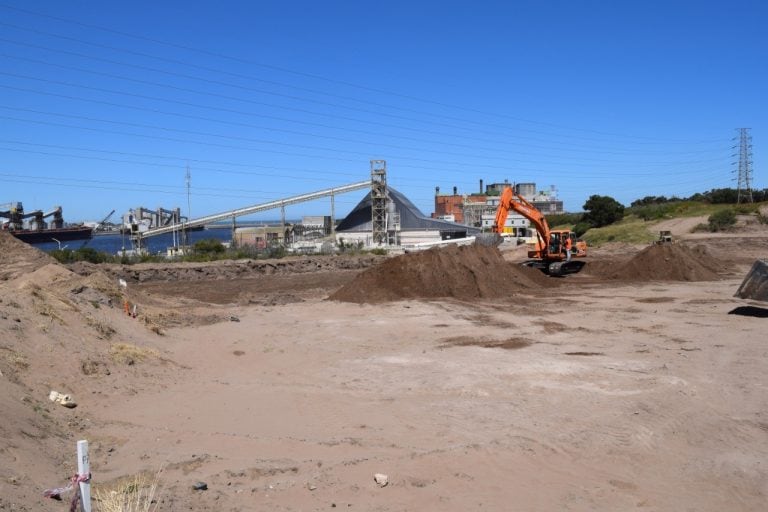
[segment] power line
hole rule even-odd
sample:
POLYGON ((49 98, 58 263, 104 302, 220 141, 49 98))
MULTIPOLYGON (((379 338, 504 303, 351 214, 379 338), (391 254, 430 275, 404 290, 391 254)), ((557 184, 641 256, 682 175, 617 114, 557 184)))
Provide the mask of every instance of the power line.
MULTIPOLYGON (((185 198, 186 190, 184 186, 177 186, 130 182, 111 181, 107 180, 80 179, 58 176, 57 177, 0 172, 5 181, 17 183, 29 183, 37 185, 65 186, 71 188, 109 190, 132 192, 148 192, 177 195, 185 198)), ((276 200, 274 195, 270 196, 249 194, 243 194, 248 190, 236 189, 219 189, 206 187, 200 190, 238 191, 242 193, 238 194, 204 193, 196 191, 191 194, 195 196, 221 198, 236 198, 270 200, 276 200)), ((263 190, 255 192, 263 194, 263 190)))
MULTIPOLYGON (((309 173, 314 176, 300 176, 239 170, 229 170, 196 165, 195 169, 217 173, 270 177, 285 179, 308 180, 327 182, 327 178, 316 177, 319 174, 338 175, 352 178, 361 174, 337 172, 313 169, 303 170, 271 166, 263 166, 256 164, 235 164, 227 161, 226 165, 238 165, 246 167, 256 167, 309 173)), ((182 165, 167 164, 121 159, 61 153, 49 151, 38 151, 14 148, 0 147, 0 151, 10 151, 30 154, 111 162, 174 169, 179 169, 182 165)), ((626 178, 635 177, 658 177, 658 173, 633 171, 627 172, 614 170, 603 172, 578 173, 581 181, 593 179, 600 180, 611 177, 621 176, 626 178)), ((92 151, 109 154, 146 156, 164 159, 174 159, 182 161, 184 157, 173 157, 111 151, 43 144, 33 144, 22 142, 0 140, 0 143, 13 143, 31 146, 49 147, 87 151, 92 151)), ((546 173, 550 176, 571 176, 572 172, 564 171, 559 172, 542 169, 519 168, 513 171, 509 170, 510 174, 519 174, 525 172, 546 173)), ((402 177, 398 179, 410 183, 433 183, 437 180, 424 180, 402 177)), ((679 170, 675 175, 696 175, 709 169, 696 169, 684 172, 679 170)), ((450 179, 453 184, 475 184, 473 182, 450 179)), ((720 169, 719 165, 712 169, 720 169)), ((463 176, 467 173, 459 171, 463 176)))
MULTIPOLYGON (((30 76, 0 71, 0 74, 21 79, 107 93, 216 111, 234 113, 240 115, 252 115, 257 117, 313 126, 394 138, 403 140, 455 147, 474 148, 489 151, 498 151, 498 149, 475 145, 454 143, 372 132, 365 130, 352 129, 312 122, 301 121, 270 115, 225 108, 122 91, 30 76)), ((348 139, 249 124, 169 112, 153 109, 145 109, 141 107, 51 92, 0 84, 0 87, 43 95, 55 96, 82 101, 177 116, 182 116, 228 124, 233 124, 289 133, 346 141, 360 142, 348 139)), ((515 146, 581 153, 593 153, 597 151, 604 154, 631 155, 641 151, 647 155, 649 150, 619 151, 591 148, 561 148, 510 141, 501 141, 468 136, 459 136, 443 132, 423 131, 428 133, 501 144, 515 146)), ((662 154, 696 154, 714 152, 714 149, 692 151, 655 151, 662 154)), ((30 59, 23 59, 58 67, 102 75, 102 73, 30 59)), ((148 83, 162 87, 176 87, 142 80, 141 83, 148 83)), ((202 95, 212 95, 208 93, 184 88, 185 92, 195 92, 202 95)), ((377 143, 376 144, 402 149, 402 146, 377 143)), ((251 103, 263 104, 252 100, 237 99, 251 103)), ((125 78, 115 75, 104 75, 121 79, 125 78)), ((226 99, 235 99, 227 96, 226 99)))
MULTIPOLYGON (((119 151, 114 151, 76 146, 70 146, 35 143, 31 143, 27 141, 0 139, 0 143, 15 144, 29 146, 81 151, 128 156, 134 156, 170 160, 176 160, 180 162, 184 162, 216 164, 238 167, 256 168, 302 172, 307 172, 315 174, 321 172, 327 174, 345 176, 355 176, 359 177, 359 174, 353 173, 344 173, 332 171, 312 169, 300 169, 288 167, 271 166, 249 163, 191 158, 186 156, 159 155, 150 153, 143 153, 119 151)), ((122 162, 131 163, 138 163, 134 161, 122 160, 122 162)), ((267 176, 274 176, 274 174, 264 174, 267 176)), ((171 167, 177 168, 179 166, 169 165, 171 167)), ((76 156, 74 155, 63 155, 66 156, 76 156)))
MULTIPOLYGON (((150 129, 168 132, 230 140, 241 141, 262 144, 267 144, 285 147, 335 152, 370 157, 371 152, 364 152, 302 144, 296 144, 257 138, 245 137, 233 135, 226 135, 137 123, 133 123, 71 114, 64 114, 60 113, 0 105, 0 109, 87 121, 145 129, 150 129)), ((480 167, 492 169, 508 169, 508 166, 500 166, 481 163, 472 163, 430 159, 399 155, 392 155, 391 158, 409 161, 426 162, 451 165, 460 165, 466 167, 480 167)), ((677 165, 715 161, 719 159, 708 159, 708 160, 673 162, 661 162, 660 165, 677 165)), ((520 162, 528 162, 526 160, 484 156, 484 159, 520 162)), ((0 116, 2 118, 31 122, 41 122, 43 121, 21 119, 4 116, 0 116)), ((131 133, 119 133, 140 137, 147 137, 146 135, 131 133)), ((82 126, 68 126, 80 129, 90 129, 82 126)), ((168 139, 180 142, 186 142, 182 139, 168 139)), ((259 149, 259 151, 266 151, 275 152, 274 150, 259 149)), ((212 144, 194 141, 195 144, 212 144)), ((572 162, 568 165, 576 166, 580 165, 572 162)), ((240 147, 237 149, 254 149, 240 147)), ((217 146, 238 148, 233 146, 217 146)), ((55 125, 59 123, 51 123, 55 125)))
MULTIPOLYGON (((141 107, 137 106, 94 99, 17 87, 0 84, 0 87, 12 90, 18 90, 31 93, 80 101, 157 114, 218 123, 228 125, 260 129, 282 133, 307 136, 343 142, 349 142, 357 144, 365 144, 378 147, 411 150, 446 155, 451 155, 475 158, 488 158, 488 155, 479 155, 449 152, 389 144, 336 137, 307 132, 303 132, 253 124, 219 119, 141 107)), ((573 160, 589 162, 608 162, 613 163, 617 160, 577 157, 569 157, 563 156, 560 158, 569 158, 569 164, 573 164, 573 160)), ((539 154, 516 151, 514 154, 536 156, 539 154)), ((470 148, 476 146, 438 143, 442 145, 466 147, 470 148)), ((492 148, 478 147, 476 148, 492 152, 499 151, 492 148)), ((607 154, 627 155, 626 153, 616 152, 603 152, 607 154)), ((709 150, 694 153, 707 153, 715 150, 709 150)), ((703 160, 695 160, 690 163, 699 163, 703 160)), ((507 156, 496 158, 510 160, 507 156)), ((666 164, 666 162, 652 162, 648 163, 666 164)), ((6 74, 14 76, 18 75, 0 72, 0 74, 6 74)), ((52 81, 42 80, 48 82, 52 81)))
MULTIPOLYGON (((574 131, 580 131, 604 135, 649 141, 687 144, 705 142, 709 141, 672 141, 656 138, 605 132, 525 119, 496 112, 488 112, 417 97, 354 84, 329 78, 256 62, 227 55, 127 33, 107 28, 16 8, 1 4, 0 7, 13 9, 30 14, 47 17, 65 22, 114 33, 129 37, 227 59, 273 69, 366 90, 405 98, 464 111, 536 124, 574 131)), ((101 44, 48 32, 31 29, 8 23, 0 23, 16 29, 77 42, 102 48, 184 65, 220 74, 228 74, 254 80, 265 81, 252 76, 235 74, 222 70, 153 55, 101 44)), ((486 126, 498 126, 491 123, 415 110, 384 104, 378 104, 365 100, 347 97, 341 98, 403 111, 486 126)), ((302 88, 300 89, 329 96, 336 96, 324 91, 302 88)), ((355 108, 342 105, 325 103, 340 108, 354 109, 355 108)), ((315 101, 304 98, 285 95, 303 101, 315 101)), ((296 86, 275 82, 280 85, 295 88, 296 86)), ((370 112, 379 115, 389 115, 381 112, 370 112)))
MULTIPOLYGON (((36 151, 13 148, 6 148, 0 147, 0 151, 9 151, 40 155, 82 159, 106 162, 121 163, 153 167, 158 167, 178 170, 180 165, 166 164, 100 157, 80 155, 75 155, 45 151, 36 151)), ((196 169, 217 173, 278 178, 306 181, 317 181, 327 183, 329 179, 309 176, 295 176, 282 174, 268 173, 262 173, 250 171, 236 170, 229 170, 206 167, 196 167, 196 169)), ((360 175, 344 174, 351 177, 360 175)), ((341 174, 331 172, 327 174, 341 174)))

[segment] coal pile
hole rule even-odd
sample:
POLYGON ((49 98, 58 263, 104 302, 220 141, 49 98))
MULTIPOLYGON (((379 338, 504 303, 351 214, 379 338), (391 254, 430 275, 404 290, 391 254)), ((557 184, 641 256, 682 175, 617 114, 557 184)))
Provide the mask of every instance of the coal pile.
POLYGON ((510 296, 517 292, 541 287, 527 269, 506 262, 497 248, 474 245, 462 246, 451 245, 441 248, 433 248, 425 251, 406 254, 388 259, 382 263, 361 273, 353 280, 330 296, 331 300, 360 303, 374 303, 417 298, 452 298, 463 300, 494 298, 510 296))
POLYGON ((708 253, 704 247, 695 247, 691 248, 680 244, 661 244, 648 246, 622 265, 609 276, 614 279, 636 281, 649 281, 653 280, 672 281, 709 281, 719 279, 718 272, 722 271, 722 264, 708 253))

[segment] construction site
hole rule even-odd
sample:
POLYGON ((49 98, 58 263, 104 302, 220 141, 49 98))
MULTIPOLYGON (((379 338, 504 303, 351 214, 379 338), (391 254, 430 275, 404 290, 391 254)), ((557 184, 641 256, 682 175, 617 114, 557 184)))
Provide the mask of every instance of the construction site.
MULTIPOLYGON (((559 252, 509 242, 450 244, 388 257, 375 254, 297 256, 274 260, 244 260, 203 263, 62 264, 1 231, 0 306, 0 404, 6 420, 0 424, 0 454, 10 463, 0 466, 0 510, 61 510, 67 505, 42 496, 45 489, 65 483, 75 471, 74 441, 90 439, 90 471, 95 503, 106 499, 99 491, 138 474, 157 483, 156 510, 540 510, 762 510, 766 504, 768 412, 765 372, 765 336, 768 308, 764 257, 768 254, 768 227, 744 217, 729 233, 690 233, 698 218, 676 219, 648 226, 663 233, 656 244, 609 243, 587 249, 581 270, 561 277, 542 266, 523 265, 533 260, 561 264, 568 260, 559 252)), ((359 213, 358 231, 382 243, 396 234, 384 201, 378 203, 374 179, 372 218, 359 213)), ((552 230, 548 237, 565 243, 569 233, 552 230)), ((510 211, 525 210, 509 201, 510 211)))
POLYGON ((316 2, 73 2, 0 0, 0 191, 0 512, 723 512, 768 510, 768 205, 768 132, 765 97, 768 2, 316 2))

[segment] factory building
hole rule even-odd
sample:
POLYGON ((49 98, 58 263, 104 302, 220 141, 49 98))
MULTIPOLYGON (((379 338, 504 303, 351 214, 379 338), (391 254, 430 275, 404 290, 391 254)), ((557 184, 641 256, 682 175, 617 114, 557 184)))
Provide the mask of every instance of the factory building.
MULTIPOLYGON (((462 224, 425 216, 410 200, 392 187, 387 187, 387 205, 386 220, 387 242, 393 245, 407 245, 411 244, 433 242, 472 236, 480 232, 480 228, 467 226, 462 224)), ((367 246, 372 245, 372 207, 371 194, 369 193, 359 202, 346 218, 339 223, 336 229, 337 239, 343 239, 346 243, 350 242, 354 243, 361 242, 367 246)))
MULTIPOLYGON (((459 194, 457 188, 453 186, 453 194, 440 194, 440 189, 436 186, 435 203, 435 211, 432 215, 433 218, 451 220, 457 223, 488 230, 492 227, 498 203, 498 198, 505 187, 512 185, 506 180, 502 183, 496 183, 488 184, 483 191, 483 180, 480 180, 480 193, 459 194)), ((564 212, 563 202, 557 199, 554 186, 548 191, 537 191, 535 183, 519 183, 513 185, 515 192, 528 200, 538 209, 546 215, 560 214, 564 212)), ((503 230, 516 236, 530 236, 527 232, 530 226, 529 220, 511 211, 503 230)))
POLYGON ((484 205, 486 201, 486 196, 482 194, 459 195, 457 192, 457 187, 453 187, 453 195, 441 195, 439 187, 436 187, 435 204, 435 209, 432 218, 454 222, 461 224, 474 225, 466 221, 464 214, 466 204, 484 205))
POLYGON ((233 240, 236 246, 241 247, 254 247, 258 249, 265 249, 272 246, 281 245, 290 237, 291 230, 291 226, 265 226, 243 227, 237 228, 234 233, 233 240))

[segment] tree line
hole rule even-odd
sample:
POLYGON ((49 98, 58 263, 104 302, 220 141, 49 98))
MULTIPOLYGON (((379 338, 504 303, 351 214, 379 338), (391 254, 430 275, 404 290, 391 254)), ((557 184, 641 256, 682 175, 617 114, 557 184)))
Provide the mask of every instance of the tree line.
MULTIPOLYGON (((679 204, 687 202, 694 202, 708 204, 723 204, 736 205, 739 197, 739 190, 731 188, 720 188, 683 198, 675 196, 646 196, 632 202, 628 208, 610 196, 594 195, 590 196, 583 206, 583 212, 548 216, 549 225, 563 225, 570 224, 577 236, 583 235, 588 229, 606 226, 622 220, 626 214, 632 214, 644 220, 652 220, 664 218, 679 204)), ((735 224, 735 212, 726 211, 712 216, 716 219, 710 219, 709 229, 713 231, 721 229, 725 226, 735 224)), ((768 201, 768 189, 752 190, 752 196, 754 203, 768 201)))
MULTIPOLYGON (((647 196, 641 199, 637 199, 631 203, 630 208, 658 204, 664 204, 672 202, 692 201, 713 204, 737 204, 739 193, 737 189, 731 188, 719 188, 701 193, 696 193, 691 196, 686 198, 682 198, 675 196, 647 196)), ((763 202, 768 201, 768 188, 752 191, 752 197, 754 202, 763 202)))

